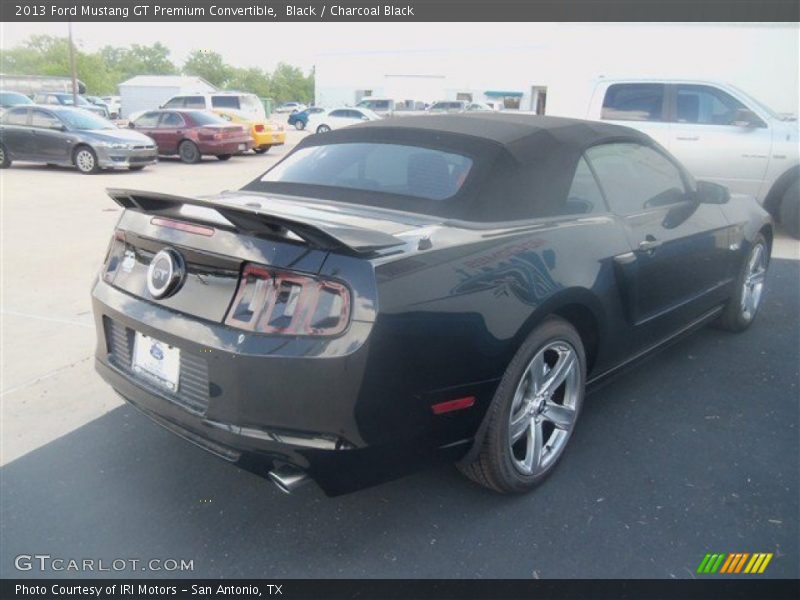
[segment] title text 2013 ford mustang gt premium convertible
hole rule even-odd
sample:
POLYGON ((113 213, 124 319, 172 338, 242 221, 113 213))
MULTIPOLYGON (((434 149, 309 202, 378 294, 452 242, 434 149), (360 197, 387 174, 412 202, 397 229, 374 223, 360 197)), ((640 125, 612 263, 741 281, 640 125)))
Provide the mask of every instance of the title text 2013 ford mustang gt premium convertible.
POLYGON ((577 423, 587 386, 690 329, 712 320, 732 332, 746 329, 755 318, 763 293, 773 234, 770 216, 751 198, 730 195, 722 186, 694 181, 675 159, 643 133, 615 125, 521 115, 469 114, 413 117, 369 123, 305 138, 289 155, 243 189, 202 199, 131 190, 108 191, 124 209, 93 292, 98 337, 96 369, 123 397, 164 427, 221 457, 270 478, 286 491, 311 477, 329 494, 338 494, 395 477, 437 455, 453 458, 471 479, 500 492, 524 492, 544 480, 561 458, 577 423))

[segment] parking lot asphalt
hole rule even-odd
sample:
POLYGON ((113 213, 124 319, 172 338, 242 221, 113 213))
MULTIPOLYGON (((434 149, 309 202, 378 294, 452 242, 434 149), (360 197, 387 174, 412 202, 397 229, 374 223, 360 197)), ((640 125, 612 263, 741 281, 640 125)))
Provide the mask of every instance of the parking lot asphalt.
POLYGON ((248 182, 287 150, 275 149, 268 154, 190 166, 167 160, 142 173, 112 173, 86 177, 65 169, 19 166, 2 173, 3 295, 2 465, 0 477, 0 577, 39 577, 41 572, 15 570, 14 559, 19 554, 45 554, 66 559, 192 559, 193 571, 46 572, 44 576, 339 577, 540 577, 698 577, 694 571, 706 552, 775 552, 764 577, 798 577, 799 458, 800 270, 796 242, 781 239, 770 269, 762 312, 752 328, 739 336, 707 327, 666 349, 591 394, 563 463, 541 488, 526 496, 499 496, 465 480, 450 465, 439 465, 390 483, 342 497, 328 499, 312 483, 287 497, 266 480, 234 468, 166 432, 120 402, 92 371, 94 333, 89 310, 89 288, 119 212, 103 193, 103 187, 137 187, 180 193, 209 193, 248 182))

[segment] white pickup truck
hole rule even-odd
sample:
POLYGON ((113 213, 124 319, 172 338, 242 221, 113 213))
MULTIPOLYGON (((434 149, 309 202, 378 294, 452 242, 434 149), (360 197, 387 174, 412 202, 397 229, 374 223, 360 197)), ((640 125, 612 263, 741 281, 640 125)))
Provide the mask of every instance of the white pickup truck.
POLYGON ((800 238, 800 192, 797 187, 800 174, 799 126, 796 118, 779 115, 750 96, 730 85, 712 81, 601 79, 596 82, 589 106, 587 119, 616 122, 645 132, 674 154, 698 179, 714 181, 726 186, 733 192, 749 194, 757 198, 791 236, 800 238))

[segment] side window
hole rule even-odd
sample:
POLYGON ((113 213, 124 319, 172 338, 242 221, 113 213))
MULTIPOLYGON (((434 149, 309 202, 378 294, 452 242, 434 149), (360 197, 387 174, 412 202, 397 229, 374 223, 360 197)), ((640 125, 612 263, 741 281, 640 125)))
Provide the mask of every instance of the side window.
POLYGON ((165 108, 180 108, 184 107, 185 100, 186 98, 182 96, 178 96, 171 99, 162 106, 165 108))
POLYGON ((213 108, 228 108, 232 109, 239 110, 240 108, 239 98, 236 96, 212 96, 211 100, 213 108))
POLYGON ((663 121, 664 98, 666 85, 662 84, 638 83, 636 84, 614 84, 608 87, 603 102, 601 118, 607 120, 648 121, 663 121))
POLYGON ((569 191, 565 208, 564 214, 585 214, 605 212, 605 204, 602 193, 594 176, 585 158, 582 157, 579 162, 569 191))
POLYGON ((687 195, 684 180, 677 166, 660 153, 649 147, 633 143, 602 144, 587 150, 586 156, 595 172, 613 212, 623 215, 635 214, 653 208, 670 205, 686 201, 687 195))
POLYGON ((61 121, 51 114, 41 110, 32 110, 31 113, 32 118, 31 121, 31 126, 33 127, 45 129, 60 129, 62 125, 61 121))
POLYGON ((164 114, 159 125, 160 128, 175 128, 184 126, 184 120, 179 114, 170 112, 164 114))
POLYGON ((185 108, 192 109, 205 109, 206 105, 204 97, 200 96, 187 96, 185 99, 185 108))
POLYGON ((329 114, 330 117, 336 118, 340 118, 347 117, 349 111, 343 110, 335 110, 330 113, 329 114))
POLYGON ((137 119, 136 118, 135 125, 138 127, 151 128, 156 126, 160 117, 160 113, 154 112, 150 112, 144 114, 137 119))
POLYGON ((13 125, 22 126, 26 125, 27 121, 28 109, 18 109, 16 110, 10 110, 5 113, 3 117, 3 123, 7 125, 13 125))
POLYGON ((747 108, 744 104, 725 92, 714 87, 701 85, 678 85, 676 99, 677 121, 681 123, 716 125, 732 125, 736 119, 738 111, 747 108))

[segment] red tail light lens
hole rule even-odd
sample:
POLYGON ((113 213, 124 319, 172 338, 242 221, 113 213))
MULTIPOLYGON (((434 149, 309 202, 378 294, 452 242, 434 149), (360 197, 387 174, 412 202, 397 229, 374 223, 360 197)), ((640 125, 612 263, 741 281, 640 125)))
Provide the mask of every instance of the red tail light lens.
POLYGON ((255 131, 260 133, 264 131, 264 125, 262 124, 256 124, 255 127, 255 131))
POLYGON ((244 268, 234 300, 225 322, 230 326, 260 333, 290 335, 334 336, 343 332, 348 325, 350 313, 350 293, 347 287, 334 281, 270 268, 258 265, 248 264, 244 268))

